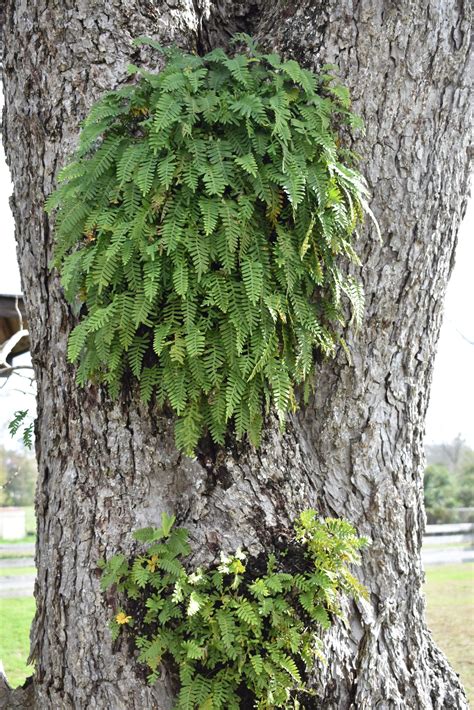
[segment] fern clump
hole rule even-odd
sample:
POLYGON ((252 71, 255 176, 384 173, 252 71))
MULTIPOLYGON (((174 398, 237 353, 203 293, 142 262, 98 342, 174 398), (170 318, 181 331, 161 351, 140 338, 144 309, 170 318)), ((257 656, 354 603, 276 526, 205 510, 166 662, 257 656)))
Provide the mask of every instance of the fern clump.
POLYGON ((59 187, 47 202, 48 211, 57 208, 55 258, 67 299, 80 309, 80 321, 69 338, 69 360, 78 363, 78 383, 105 382, 116 397, 125 376, 139 381, 143 401, 155 397, 158 406, 168 405, 177 416, 176 441, 190 455, 206 430, 220 445, 230 424, 239 438, 246 434, 255 446, 259 443, 264 411, 273 404, 283 425, 287 411, 296 407, 295 387, 303 383, 308 392, 317 353, 332 357, 338 342, 337 325, 345 322, 342 293, 352 302, 354 321, 362 319, 363 297, 359 282, 340 273, 341 256, 357 262, 352 241, 366 204, 367 190, 364 180, 354 167, 354 156, 340 146, 339 127, 357 125, 346 89, 327 71, 318 77, 293 60, 283 61, 277 54, 260 54, 250 42, 247 53, 231 57, 219 48, 202 57, 171 49, 163 50, 168 63, 156 74, 131 67, 137 81, 107 94, 93 107, 82 128, 78 153, 59 176, 59 187))
POLYGON ((159 677, 161 663, 169 664, 179 677, 180 689, 175 710, 238 710, 242 708, 299 708, 302 696, 315 693, 305 683, 307 669, 311 671, 317 658, 324 661, 321 632, 331 626, 332 617, 341 615, 340 598, 345 594, 353 597, 366 596, 365 590, 348 570, 348 564, 360 562, 359 549, 368 543, 365 538, 358 538, 353 527, 346 521, 338 519, 319 520, 312 509, 300 514, 295 526, 295 534, 287 550, 263 559, 251 559, 239 549, 234 555, 221 554, 221 564, 207 569, 187 570, 181 561, 190 551, 186 530, 173 528, 174 517, 163 516, 161 529, 148 528, 135 532, 135 539, 147 544, 144 553, 130 560, 119 554, 100 564, 103 570, 101 582, 103 591, 113 586, 122 598, 124 607, 116 609, 110 626, 115 639, 123 628, 134 638, 139 651, 138 661, 148 667, 150 684, 159 677))

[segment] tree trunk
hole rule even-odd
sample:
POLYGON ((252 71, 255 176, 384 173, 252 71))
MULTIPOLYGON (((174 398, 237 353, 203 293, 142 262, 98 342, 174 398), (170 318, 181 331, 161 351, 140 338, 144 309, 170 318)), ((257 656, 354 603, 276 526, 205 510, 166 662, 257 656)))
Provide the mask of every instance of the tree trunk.
POLYGON ((137 0, 98 2, 91 0, 7 0, 4 16, 5 145, 14 183, 13 210, 38 389, 37 452, 40 472, 36 503, 38 519, 36 614, 30 641, 36 671, 27 702, 11 697, 11 706, 45 709, 171 709, 173 690, 168 677, 148 688, 124 641, 112 644, 106 623, 111 611, 99 590, 98 558, 131 548, 130 530, 159 522, 162 511, 173 512, 189 530, 200 561, 213 561, 219 549, 258 551, 303 508, 313 506, 323 514, 346 517, 373 540, 359 573, 370 592, 370 600, 351 607, 349 629, 337 624, 326 636, 329 664, 314 675, 321 709, 330 710, 390 708, 468 708, 459 680, 435 645, 425 624, 420 551, 424 522, 422 487, 424 420, 445 289, 452 266, 457 230, 465 206, 468 172, 468 75, 470 11, 464 0, 369 0, 281 1, 137 0), (316 69, 325 62, 337 63, 367 126, 367 135, 356 143, 374 196, 372 205, 381 226, 383 243, 367 228, 358 244, 368 307, 362 332, 348 335, 353 363, 343 355, 318 367, 318 390, 311 404, 292 417, 284 437, 270 418, 259 451, 239 445, 190 460, 175 451, 171 422, 133 397, 115 404, 97 386, 79 390, 65 353, 72 319, 55 273, 48 270, 53 238, 42 205, 77 138, 79 121, 100 94, 126 80, 126 66, 136 53, 150 63, 157 57, 131 47, 131 39, 143 34, 199 50, 224 44, 234 31, 250 32, 263 43, 316 69))

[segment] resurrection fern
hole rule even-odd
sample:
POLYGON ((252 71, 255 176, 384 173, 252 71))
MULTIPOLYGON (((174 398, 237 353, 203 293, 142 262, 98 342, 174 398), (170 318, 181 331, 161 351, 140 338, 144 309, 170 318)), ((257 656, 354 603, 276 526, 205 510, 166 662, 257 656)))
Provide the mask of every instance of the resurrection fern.
POLYGON ((158 406, 168 405, 178 417, 175 440, 190 455, 206 430, 221 444, 230 425, 239 439, 245 434, 258 446, 264 411, 274 404, 282 425, 288 410, 296 408, 295 387, 304 383, 308 392, 317 353, 331 357, 339 340, 338 329, 345 321, 344 294, 352 305, 352 319, 361 322, 364 297, 359 283, 340 272, 341 257, 358 262, 352 243, 357 224, 368 209, 366 182, 354 168, 355 156, 340 145, 339 128, 358 126, 346 91, 326 67, 321 77, 275 54, 260 54, 249 40, 247 53, 231 57, 219 48, 202 57, 141 39, 164 53, 167 65, 156 75, 131 66, 136 82, 108 93, 93 107, 82 128, 78 152, 59 176, 59 187, 47 201, 48 212, 57 209, 55 258, 67 299, 80 310, 80 320, 69 338, 68 358, 78 364, 78 383, 105 382, 113 396, 117 396, 125 376, 139 381, 143 400, 155 398, 158 406))
POLYGON ((34 422, 27 423, 26 420, 28 419, 29 411, 28 409, 24 410, 19 410, 14 413, 14 417, 8 424, 8 429, 11 436, 14 438, 23 425, 23 430, 21 433, 21 440, 26 448, 31 449, 33 444, 32 438, 33 436, 34 422))
POLYGON ((186 530, 173 528, 174 516, 163 515, 161 529, 147 528, 135 532, 134 538, 148 545, 143 553, 130 560, 119 554, 99 566, 103 569, 101 583, 103 591, 114 585, 122 600, 122 608, 116 609, 110 628, 115 639, 125 627, 134 638, 139 652, 138 661, 150 668, 149 683, 156 682, 163 662, 180 678, 176 710, 237 710, 241 708, 299 708, 303 696, 315 693, 307 687, 306 677, 317 659, 324 661, 321 633, 330 626, 332 617, 341 615, 341 594, 356 598, 367 593, 348 570, 348 564, 360 562, 358 550, 367 543, 367 539, 357 537, 354 529, 347 521, 335 519, 318 520, 314 510, 302 512, 295 525, 295 535, 287 550, 266 559, 250 558, 239 549, 234 555, 221 554, 221 563, 213 568, 188 571, 181 560, 190 553, 186 530))

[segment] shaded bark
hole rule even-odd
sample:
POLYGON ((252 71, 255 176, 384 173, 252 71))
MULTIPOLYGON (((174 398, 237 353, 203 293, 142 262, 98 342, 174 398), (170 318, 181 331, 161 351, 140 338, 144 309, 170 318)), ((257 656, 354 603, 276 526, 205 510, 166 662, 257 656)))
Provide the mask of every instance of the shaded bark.
POLYGON ((466 699, 455 675, 433 642, 424 620, 420 550, 424 521, 422 494, 423 428, 445 289, 452 266, 457 230, 465 205, 468 170, 468 111, 469 9, 462 0, 441 2, 327 0, 323 2, 270 2, 111 0, 107 4, 86 0, 7 0, 4 23, 5 145, 14 183, 13 210, 38 389, 37 452, 40 472, 36 504, 38 519, 36 614, 31 639, 31 654, 35 661, 34 708, 100 708, 172 708, 171 682, 165 677, 150 689, 137 669, 125 642, 112 644, 106 624, 110 611, 99 590, 98 557, 132 549, 130 530, 159 522, 161 511, 175 512, 188 529, 200 561, 211 562, 220 549, 233 550, 238 544, 258 553, 304 507, 316 507, 321 513, 346 517, 374 541, 363 557, 362 579, 370 591, 370 601, 350 608, 350 627, 338 625, 327 635, 329 664, 314 672, 320 708, 466 708, 466 699), (319 367, 317 392, 311 404, 292 418, 284 437, 270 418, 258 453, 240 445, 217 451, 205 451, 195 461, 182 456, 173 447, 172 423, 131 395, 116 404, 94 385, 78 391, 64 353, 72 319, 55 274, 48 270, 53 237, 42 204, 76 139, 79 121, 100 93, 126 80, 126 66, 135 51, 144 61, 156 61, 146 50, 131 50, 131 39, 143 34, 199 50, 225 43, 234 30, 250 31, 265 44, 316 68, 324 62, 336 62, 367 125, 367 135, 356 144, 374 195, 373 206, 384 234, 381 245, 368 227, 358 244, 367 299, 366 321, 360 334, 348 333, 352 364, 343 355, 319 367))

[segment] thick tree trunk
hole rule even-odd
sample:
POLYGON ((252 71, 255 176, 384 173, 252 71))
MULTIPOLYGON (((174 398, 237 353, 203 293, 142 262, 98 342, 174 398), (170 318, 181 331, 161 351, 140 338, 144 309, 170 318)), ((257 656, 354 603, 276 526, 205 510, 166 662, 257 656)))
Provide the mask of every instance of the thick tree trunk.
POLYGON ((219 549, 233 550, 238 544, 256 552, 303 507, 314 506, 322 513, 346 517, 374 541, 363 557, 362 579, 370 590, 370 601, 351 608, 349 629, 337 625, 327 636, 329 664, 314 675, 321 708, 343 710, 350 708, 467 708, 464 693, 425 625, 420 548, 424 522, 422 493, 423 427, 445 288, 452 265, 457 228, 464 209, 468 170, 468 109, 469 9, 464 0, 405 0, 245 1, 137 0, 98 2, 91 0, 7 0, 4 21, 5 144, 14 182, 13 208, 38 388, 37 449, 40 473, 37 495, 38 539, 37 613, 31 636, 36 672, 27 703, 17 696, 18 706, 42 709, 171 709, 172 687, 166 678, 151 688, 145 684, 124 643, 112 644, 106 624, 110 611, 99 590, 98 557, 131 549, 130 530, 159 522, 161 511, 175 512, 190 531, 200 559, 211 561, 219 549), (367 124, 367 136, 356 145, 374 193, 373 206, 383 231, 382 245, 368 228, 359 245, 368 306, 364 328, 350 339, 353 361, 349 365, 344 355, 319 367, 317 393, 312 404, 293 418, 283 438, 271 420, 258 453, 240 445, 191 461, 174 449, 170 422, 133 399, 114 404, 96 387, 78 390, 64 352, 72 320, 55 274, 48 271, 52 238, 42 204, 77 137, 78 123, 92 102, 104 91, 125 80, 132 39, 142 34, 200 49, 225 43, 235 30, 246 30, 266 44, 315 68, 328 61, 337 63, 367 124))

